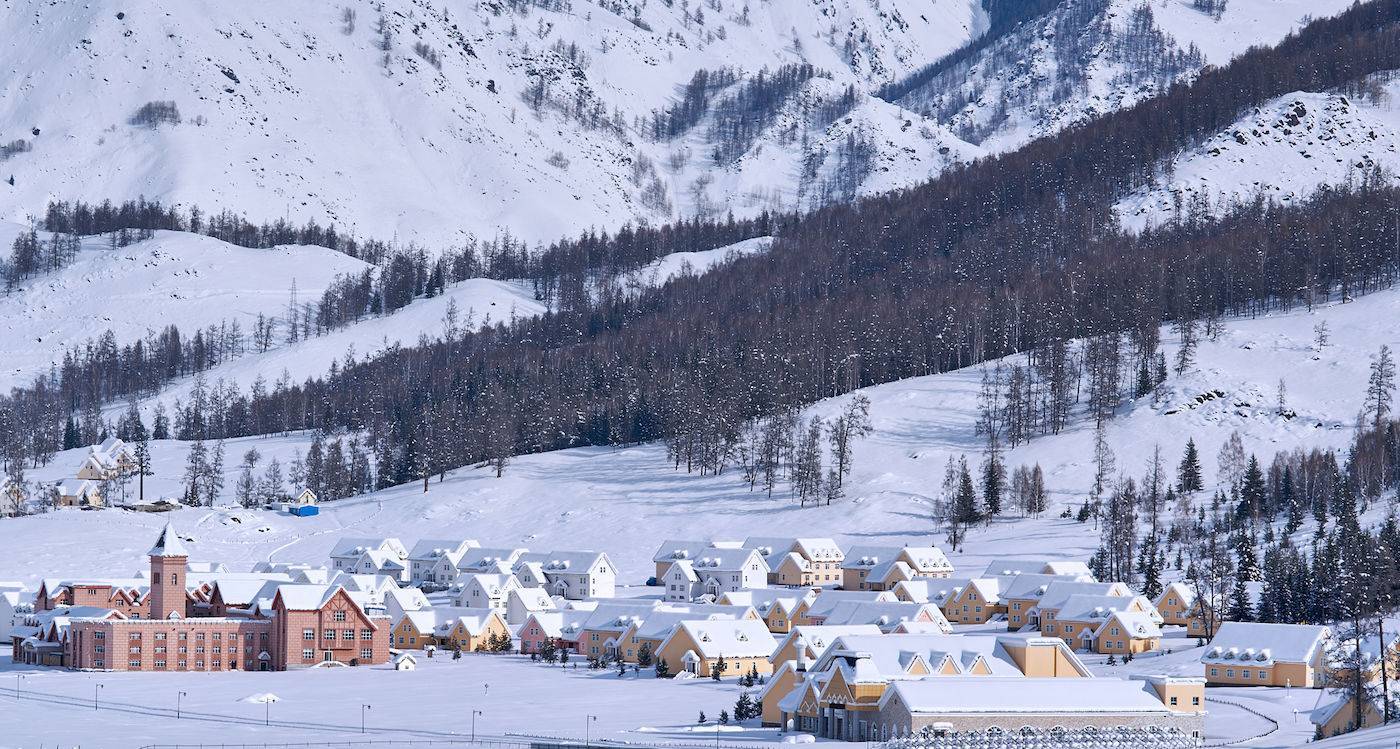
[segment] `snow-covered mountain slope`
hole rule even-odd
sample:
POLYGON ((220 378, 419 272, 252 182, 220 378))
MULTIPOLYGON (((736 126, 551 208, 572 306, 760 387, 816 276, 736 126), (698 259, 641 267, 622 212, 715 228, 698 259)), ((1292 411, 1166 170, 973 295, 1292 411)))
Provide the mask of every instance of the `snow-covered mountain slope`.
POLYGON ((16 184, 0 184, 0 219, 41 213, 46 200, 148 197, 238 211, 255 220, 332 221, 359 234, 440 243, 507 230, 531 240, 549 240, 588 228, 727 207, 790 205, 802 171, 789 162, 802 133, 789 132, 742 178, 715 176, 746 169, 713 162, 708 144, 653 139, 644 133, 652 111, 668 106, 698 71, 730 70, 740 82, 788 64, 808 63, 819 72, 791 106, 852 85, 861 95, 959 47, 986 25, 978 0, 707 0, 702 3, 635 0, 491 0, 445 4, 422 0, 350 0, 334 3, 101 0, 84 4, 0 0, 0 71, 0 145, 0 175, 16 184))
MULTIPOLYGON (((499 479, 487 468, 463 468, 431 481, 427 494, 417 482, 325 505, 321 516, 301 519, 261 512, 201 508, 176 511, 172 518, 192 538, 196 556, 244 564, 263 559, 321 559, 339 535, 383 533, 409 538, 462 535, 497 544, 516 543, 537 548, 596 547, 608 551, 628 582, 646 579, 655 547, 662 538, 804 533, 833 536, 848 544, 915 540, 945 544, 943 529, 931 517, 948 457, 965 454, 976 463, 982 445, 975 428, 981 371, 975 368, 868 388, 874 433, 857 444, 847 499, 830 506, 802 508, 782 490, 772 498, 750 491, 736 469, 705 477, 675 471, 663 445, 574 449, 516 458, 499 479)), ((1381 344, 1400 347, 1400 290, 1388 290, 1350 302, 1255 319, 1228 320, 1219 340, 1201 342, 1196 370, 1171 378, 1162 400, 1125 403, 1106 433, 1121 473, 1140 477, 1158 444, 1169 467, 1176 464, 1189 437, 1199 445, 1209 491, 1217 485, 1215 456, 1233 431, 1240 432, 1246 449, 1267 462, 1276 451, 1302 447, 1342 447, 1349 443, 1367 377, 1365 363, 1381 344), (1314 326, 1325 319, 1331 328, 1331 345, 1319 356, 1311 347, 1314 326), (1292 417, 1280 416, 1275 405, 1281 375, 1292 417)), ((1078 508, 1093 482, 1093 427, 1081 408, 1069 430, 1037 439, 1006 453, 1008 467, 1040 463, 1053 501, 1041 519, 1004 519, 972 530, 964 551, 953 555, 956 565, 974 570, 994 556, 1034 552, 1087 558, 1099 543, 1094 526, 1058 517, 1063 508, 1078 508)), ((0 545, 26 552, 0 557, 0 580, 131 566, 166 516, 110 511, 99 516, 75 511, 0 520, 0 545)), ((310 441, 307 435, 231 440, 226 444, 226 493, 231 495, 238 458, 251 447, 286 461, 310 441)), ((156 475, 146 483, 149 495, 178 495, 186 448, 179 442, 160 442, 154 449, 156 475)), ((30 480, 61 478, 76 465, 80 454, 69 452, 27 475, 30 480)), ((842 397, 814 405, 804 415, 832 416, 846 400, 842 397)), ((1176 347, 1169 330, 1162 331, 1169 359, 1176 347)))
POLYGON ((1351 0, 1230 0, 1218 14, 1200 10, 1194 0, 1067 0, 1051 12, 1007 34, 977 54, 901 88, 896 103, 945 124, 959 137, 990 151, 1002 151, 1148 98, 1178 80, 1192 76, 1205 64, 1223 65, 1253 45, 1272 45, 1313 18, 1335 14, 1352 5, 1351 0))
POLYGON ((1161 187, 1139 190, 1119 201, 1115 207, 1125 226, 1138 230, 1192 214, 1212 217, 1258 197, 1281 204, 1309 196, 1321 186, 1360 182, 1378 168, 1393 176, 1400 170, 1400 114, 1396 100, 1400 81, 1389 81, 1361 98, 1341 94, 1296 92, 1268 102, 1194 149, 1178 154, 1165 169, 1161 187))
MULTIPOLYGON (((370 265, 333 250, 309 246, 283 246, 267 249, 247 249, 201 235, 176 232, 157 232, 155 238, 112 249, 106 237, 85 238, 75 260, 64 268, 20 283, 14 291, 0 294, 0 392, 27 383, 61 361, 65 350, 112 330, 115 346, 128 346, 175 323, 186 336, 208 326, 238 322, 245 338, 251 335, 258 314, 283 315, 294 282, 302 302, 317 298, 336 275, 364 272, 370 265)), ((0 239, 7 248, 21 228, 11 224, 0 224, 0 239)))

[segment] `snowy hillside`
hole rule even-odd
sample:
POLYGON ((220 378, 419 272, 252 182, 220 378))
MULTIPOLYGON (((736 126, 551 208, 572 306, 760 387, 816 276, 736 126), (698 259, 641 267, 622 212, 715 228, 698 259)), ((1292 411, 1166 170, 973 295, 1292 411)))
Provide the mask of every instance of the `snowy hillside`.
POLYGON ((1221 66, 1253 45, 1272 45, 1309 20, 1341 12, 1351 5, 1351 0, 1230 0, 1218 14, 1198 10, 1192 0, 1068 0, 1050 13, 1014 31, 973 56, 901 90, 897 103, 947 125, 959 137, 990 151, 1007 151, 1028 141, 1149 98, 1173 82, 1193 75, 1205 64, 1221 66))
MULTIPOLYGON (((46 373, 51 365, 60 364, 65 350, 112 330, 115 346, 131 345, 175 323, 186 336, 212 325, 238 322, 246 339, 258 314, 281 315, 287 307, 291 285, 295 283, 302 301, 314 299, 337 274, 360 273, 369 265, 334 250, 308 246, 247 249, 200 235, 159 231, 153 239, 113 249, 105 237, 86 238, 75 260, 61 270, 20 283, 12 293, 0 294, 0 390, 30 382, 35 375, 46 373)), ((21 228, 11 224, 0 224, 0 239, 7 247, 21 228)))
POLYGON ((1135 192, 1114 206, 1126 226, 1137 229, 1165 222, 1187 214, 1218 215, 1235 205, 1249 202, 1257 196, 1280 204, 1307 197, 1322 186, 1357 183, 1378 167, 1393 176, 1400 168, 1400 118, 1395 98, 1400 81, 1378 83, 1372 94, 1357 99, 1337 93, 1294 93, 1269 102, 1190 151, 1177 155, 1165 169, 1164 186, 1135 192))
POLYGON ((331 222, 364 235, 441 243, 506 230, 530 240, 550 240, 595 225, 614 226, 637 219, 658 220, 700 208, 789 206, 801 175, 799 141, 810 126, 816 142, 825 137, 797 109, 851 84, 861 95, 965 44, 984 24, 976 0, 844 0, 743 2, 489 1, 447 5, 421 0, 350 1, 336 4, 140 0, 81 4, 2 0, 0 38, 29 40, 0 48, 0 144, 0 173, 16 182, 0 186, 0 217, 15 219, 41 212, 48 198, 149 198, 239 211, 255 221, 285 217, 331 222), (695 139, 655 141, 643 133, 651 113, 672 103, 697 71, 733 70, 740 81, 794 63, 810 63, 818 72, 789 103, 789 115, 754 143, 753 168, 714 163, 702 122, 695 139))
MULTIPOLYGON (((664 537, 726 537, 797 533, 833 536, 846 543, 918 540, 946 544, 930 513, 948 457, 966 454, 975 461, 981 446, 975 431, 980 370, 970 369, 867 388, 875 432, 857 445, 848 499, 831 506, 801 508, 782 490, 770 499, 749 489, 735 469, 707 478, 676 471, 659 443, 623 448, 583 448, 517 458, 499 480, 485 467, 450 471, 442 483, 409 484, 325 505, 321 516, 303 519, 253 511, 198 508, 177 511, 172 519, 188 534, 195 556, 245 564, 264 559, 320 559, 339 535, 380 533, 411 537, 457 535, 538 548, 592 546, 608 551, 629 583, 645 580, 654 546, 664 537)), ((1201 447, 1208 491, 1216 481, 1214 455, 1236 429, 1248 450, 1267 460, 1277 451, 1299 447, 1344 447, 1353 436, 1350 419, 1362 402, 1368 358, 1382 343, 1400 348, 1400 333, 1391 322, 1400 314, 1400 291, 1390 289, 1349 303, 1257 319, 1229 320, 1219 341, 1201 341, 1196 370, 1170 380, 1166 398, 1125 404, 1107 432, 1120 472, 1141 476, 1155 444, 1174 465, 1189 436, 1201 447), (1313 327, 1326 319, 1333 341, 1320 358, 1312 349, 1313 327), (1279 416, 1274 405, 1281 374, 1294 418, 1279 416)), ((964 552, 952 555, 956 565, 975 569, 993 556, 1023 553, 1032 539, 1039 553, 1086 558, 1099 543, 1094 526, 1058 517, 1062 508, 1079 506, 1092 482, 1092 428, 1081 414, 1066 432, 1037 439, 1006 454, 1007 465, 1041 464, 1053 503, 1040 519, 1004 519, 972 531, 964 552)), ((0 580, 131 566, 165 516, 115 511, 100 514, 68 511, 0 521, 0 545, 19 544, 29 552, 0 561, 0 580)), ((231 497, 236 465, 250 447, 286 463, 310 441, 308 435, 227 441, 225 494, 231 497)), ((147 481, 148 495, 178 495, 185 457, 184 444, 163 441, 155 445, 155 476, 147 481)), ((61 478, 81 456, 63 452, 50 466, 28 472, 30 480, 61 478)), ((807 414, 834 415, 845 399, 817 403, 807 414)), ((1168 357, 1175 343, 1164 329, 1168 357)))
POLYGON ((910 185, 963 162, 1141 100, 1206 63, 1221 64, 1250 45, 1274 43, 1309 17, 1339 12, 1348 0, 1232 0, 1219 18, 1196 10, 1188 0, 1073 0, 889 103, 871 94, 906 78, 981 35, 989 22, 978 0, 794 0, 619 3, 605 0, 480 1, 461 6, 411 0, 339 4, 98 2, 81 5, 1 0, 0 36, 35 41, 0 51, 0 174, 0 219, 21 220, 54 199, 152 198, 244 213, 251 221, 316 219, 365 236, 418 240, 433 246, 507 231, 531 241, 553 239, 585 229, 693 215, 803 208, 910 185))

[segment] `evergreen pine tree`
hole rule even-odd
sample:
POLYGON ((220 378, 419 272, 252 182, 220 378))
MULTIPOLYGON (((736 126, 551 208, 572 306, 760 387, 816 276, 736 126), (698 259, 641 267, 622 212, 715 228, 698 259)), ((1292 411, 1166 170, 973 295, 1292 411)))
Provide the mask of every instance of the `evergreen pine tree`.
POLYGON ((1184 455, 1179 467, 1178 489, 1183 493, 1187 494, 1199 491, 1204 487, 1198 451, 1192 437, 1187 444, 1184 455))
POLYGON ((1241 484, 1240 493, 1241 506, 1247 512, 1247 516, 1253 519, 1258 519, 1265 513, 1268 491, 1257 457, 1251 455, 1241 484))

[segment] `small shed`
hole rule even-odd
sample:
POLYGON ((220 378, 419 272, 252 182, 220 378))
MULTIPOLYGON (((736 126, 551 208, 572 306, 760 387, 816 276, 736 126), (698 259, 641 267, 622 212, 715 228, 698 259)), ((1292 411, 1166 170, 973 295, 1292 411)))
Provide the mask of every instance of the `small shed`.
POLYGON ((292 501, 292 505, 305 506, 312 506, 318 504, 318 498, 314 491, 308 488, 304 488, 302 492, 292 501))
POLYGON ((314 505, 307 505, 301 506, 293 505, 288 508, 288 513, 296 516, 303 517, 315 516, 319 514, 319 508, 314 505))
POLYGON ((417 659, 409 652, 402 652, 395 656, 392 661, 395 671, 411 671, 416 669, 417 659))

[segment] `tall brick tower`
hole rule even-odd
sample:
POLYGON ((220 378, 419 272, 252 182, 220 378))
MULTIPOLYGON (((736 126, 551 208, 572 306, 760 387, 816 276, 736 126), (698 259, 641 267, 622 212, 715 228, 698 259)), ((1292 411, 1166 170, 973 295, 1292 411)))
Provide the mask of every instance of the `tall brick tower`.
POLYGON ((188 553, 171 525, 167 524, 149 553, 151 578, 150 589, 150 617, 154 619, 167 619, 174 615, 180 617, 185 616, 186 589, 185 581, 188 553))

